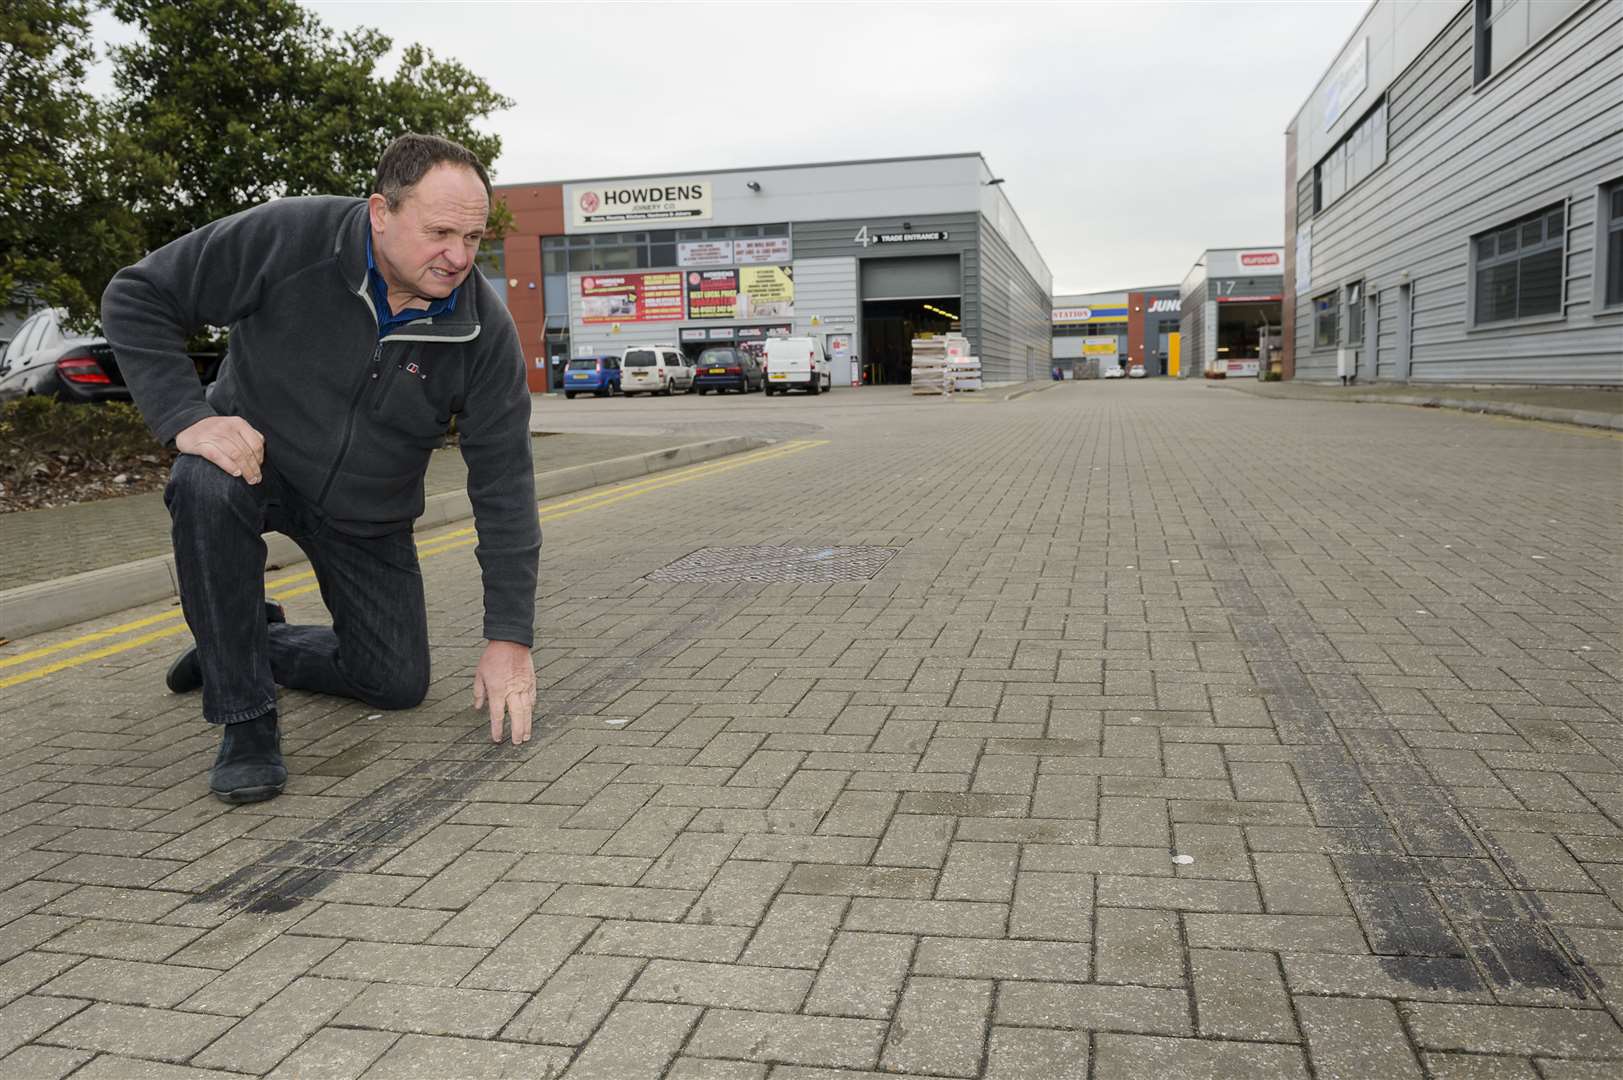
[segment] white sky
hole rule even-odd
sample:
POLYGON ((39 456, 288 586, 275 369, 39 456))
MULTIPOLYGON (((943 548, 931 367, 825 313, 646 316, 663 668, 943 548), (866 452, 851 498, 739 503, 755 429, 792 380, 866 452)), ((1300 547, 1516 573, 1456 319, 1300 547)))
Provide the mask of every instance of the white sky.
MULTIPOLYGON (((1283 130, 1369 5, 1369 0, 1298 0, 1294 2, 892 3, 554 3, 321 0, 306 4, 336 31, 372 25, 402 44, 414 41, 462 62, 518 104, 492 119, 505 147, 493 170, 502 183, 971 151, 983 152, 1051 268, 1057 294, 1177 282, 1207 247, 1278 244, 1283 240, 1283 130)), ((104 16, 96 23, 104 41, 125 37, 104 16)))

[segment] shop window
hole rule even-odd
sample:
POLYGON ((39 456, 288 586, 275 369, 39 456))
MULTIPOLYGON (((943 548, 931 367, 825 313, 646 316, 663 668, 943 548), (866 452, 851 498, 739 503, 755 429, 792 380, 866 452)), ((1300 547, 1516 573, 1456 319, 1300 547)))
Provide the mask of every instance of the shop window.
POLYGON ((567 252, 560 247, 555 249, 543 249, 543 272, 549 274, 565 272, 567 265, 567 252))
POLYGON ((1314 298, 1314 348, 1335 348, 1339 342, 1338 316, 1339 312, 1338 298, 1335 292, 1330 292, 1314 298))
POLYGON ((790 235, 788 223, 782 224, 771 224, 762 226, 762 235, 768 237, 785 237, 790 235))
POLYGON ((1476 0, 1474 35, 1475 39, 1475 82, 1479 84, 1501 70, 1554 29, 1588 0, 1476 0))
POLYGON ((588 248, 572 248, 568 254, 568 266, 571 271, 583 272, 592 270, 592 251, 588 248))
POLYGON ((1565 210, 1559 206, 1549 207, 1472 238, 1473 326, 1485 326, 1561 313, 1565 236, 1565 210))
POLYGON ((1346 303, 1346 344, 1350 346, 1362 345, 1364 338, 1364 321, 1363 282, 1358 282, 1348 286, 1345 291, 1346 303))
POLYGON ((1609 308, 1623 307, 1623 179, 1619 179, 1601 191, 1598 207, 1598 225, 1600 272, 1603 306, 1609 308))
POLYGON ((654 267, 669 267, 676 266, 678 261, 677 248, 675 243, 659 243, 655 242, 649 250, 649 256, 648 265, 654 267))

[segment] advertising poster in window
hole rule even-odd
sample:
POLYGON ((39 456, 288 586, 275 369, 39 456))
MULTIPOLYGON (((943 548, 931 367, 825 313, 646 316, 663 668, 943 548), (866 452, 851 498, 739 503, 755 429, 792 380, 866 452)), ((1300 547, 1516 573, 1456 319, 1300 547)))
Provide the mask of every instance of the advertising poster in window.
POLYGON ((739 294, 739 272, 733 269, 719 270, 694 270, 686 272, 687 317, 692 320, 711 319, 733 319, 737 317, 739 294))
POLYGON ((640 274, 591 274, 580 277, 583 323, 594 324, 681 320, 683 312, 682 278, 679 272, 640 274))
POLYGON ((735 261, 740 265, 753 264, 782 263, 790 257, 790 241, 788 237, 760 237, 758 238, 742 238, 732 241, 735 261))
POLYGON ((734 261, 734 242, 730 240, 681 241, 677 246, 678 252, 678 265, 684 268, 699 267, 724 267, 732 265, 734 261))
POLYGON ((742 266, 738 270, 737 318, 783 318, 794 314, 794 287, 792 266, 742 266))

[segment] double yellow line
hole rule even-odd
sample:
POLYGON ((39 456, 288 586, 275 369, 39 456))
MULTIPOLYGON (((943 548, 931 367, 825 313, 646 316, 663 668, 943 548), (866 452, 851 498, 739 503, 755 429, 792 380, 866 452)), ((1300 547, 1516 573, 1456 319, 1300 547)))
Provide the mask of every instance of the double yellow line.
MULTIPOLYGON (((65 653, 73 654, 0 677, 0 690, 39 679, 59 671, 128 651, 157 640, 187 632, 180 609, 173 609, 8 657, 0 658, 0 672, 65 653), (73 651, 111 639, 121 640, 83 653, 73 651)), ((582 495, 538 505, 539 520, 544 524, 620 503, 637 497, 764 462, 776 460, 828 444, 829 440, 800 439, 752 452, 594 490, 582 495)), ((417 540, 419 559, 426 559, 478 543, 476 529, 470 526, 439 533, 417 540)), ((265 581, 266 596, 281 601, 319 589, 312 569, 265 581)))

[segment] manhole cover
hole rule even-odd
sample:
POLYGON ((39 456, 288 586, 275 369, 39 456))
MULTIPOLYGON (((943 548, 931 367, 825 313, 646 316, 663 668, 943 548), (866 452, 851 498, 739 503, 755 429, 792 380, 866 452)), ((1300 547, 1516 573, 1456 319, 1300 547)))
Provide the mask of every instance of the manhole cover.
POLYGON ((874 577, 897 553, 896 549, 873 546, 824 547, 790 547, 749 545, 701 549, 649 575, 648 580, 662 582, 704 583, 725 582, 798 582, 819 583, 864 580, 874 577))

